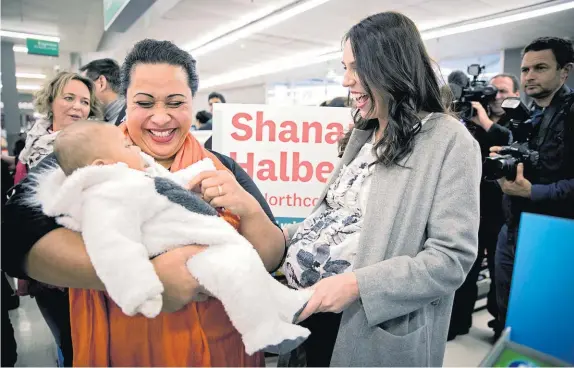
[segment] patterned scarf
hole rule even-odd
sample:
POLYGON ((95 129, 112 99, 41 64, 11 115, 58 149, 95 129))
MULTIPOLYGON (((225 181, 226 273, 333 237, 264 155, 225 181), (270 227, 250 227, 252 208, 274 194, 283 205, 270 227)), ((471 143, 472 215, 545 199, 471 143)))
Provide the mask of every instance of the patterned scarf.
POLYGON ((27 165, 30 169, 37 165, 42 159, 53 152, 53 145, 58 133, 51 130, 52 126, 52 121, 43 119, 42 120, 38 120, 27 134, 25 147, 20 154, 19 159, 23 164, 27 165))

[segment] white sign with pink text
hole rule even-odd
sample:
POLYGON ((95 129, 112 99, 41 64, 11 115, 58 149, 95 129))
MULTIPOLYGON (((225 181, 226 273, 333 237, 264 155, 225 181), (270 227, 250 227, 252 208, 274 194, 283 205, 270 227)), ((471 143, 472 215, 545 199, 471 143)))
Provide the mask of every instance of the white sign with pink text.
POLYGON ((251 176, 269 204, 278 222, 282 224, 297 222, 309 215, 335 167, 338 160, 337 141, 352 125, 351 109, 345 108, 235 104, 215 104, 213 120, 213 150, 232 157, 251 176))

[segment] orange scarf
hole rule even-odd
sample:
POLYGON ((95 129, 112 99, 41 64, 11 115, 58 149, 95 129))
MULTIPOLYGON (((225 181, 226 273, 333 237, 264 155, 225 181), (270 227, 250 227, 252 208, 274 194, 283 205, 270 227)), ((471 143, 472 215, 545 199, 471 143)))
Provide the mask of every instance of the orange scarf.
MULTIPOLYGON (((121 310, 104 292, 80 289, 69 289, 71 325, 74 356, 74 366, 122 366, 126 367, 147 366, 181 367, 200 366, 265 366, 263 354, 259 353, 250 356, 246 354, 240 335, 232 325, 220 302, 212 298, 205 302, 191 303, 178 312, 172 313, 162 313, 152 320, 139 315, 128 317, 121 310)), ((188 134, 171 167, 173 173, 207 157, 211 158, 218 169, 226 169, 224 165, 212 154, 204 149, 192 135, 188 134)), ((229 213, 224 213, 222 217, 237 227, 239 223, 238 218, 229 213)), ((124 123, 122 129, 127 133, 124 123)))

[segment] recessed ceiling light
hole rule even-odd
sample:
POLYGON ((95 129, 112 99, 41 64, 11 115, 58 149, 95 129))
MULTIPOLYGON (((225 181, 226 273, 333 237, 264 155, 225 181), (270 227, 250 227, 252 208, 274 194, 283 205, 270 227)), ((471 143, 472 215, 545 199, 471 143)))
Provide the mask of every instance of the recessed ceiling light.
POLYGON ((472 21, 469 23, 456 26, 448 26, 433 30, 426 31, 421 33, 423 40, 427 40, 483 29, 515 22, 525 20, 550 14, 571 9, 574 9, 574 1, 564 3, 519 12, 514 14, 495 17, 491 19, 472 21))
POLYGON ((56 36, 52 36, 33 34, 18 32, 0 30, 0 36, 5 37, 15 38, 22 39, 28 39, 28 38, 41 40, 55 42, 60 42, 60 38, 56 36))
POLYGON ((23 53, 27 53, 28 51, 27 47, 25 46, 18 45, 14 45, 13 47, 13 51, 16 52, 23 53))
POLYGON ((45 79, 46 77, 46 75, 37 73, 22 73, 16 72, 16 77, 18 78, 37 79, 45 79))
POLYGON ((17 85, 17 89, 20 90, 39 90, 43 87, 39 85, 17 85))
POLYGON ((335 59, 340 59, 342 55, 341 51, 330 49, 323 49, 322 53, 315 50, 309 52, 305 52, 284 58, 272 60, 249 67, 243 68, 226 73, 207 79, 203 82, 200 82, 200 89, 210 88, 218 85, 231 83, 251 78, 275 73, 300 67, 307 66, 335 59))
POLYGON ((297 1, 285 1, 281 2, 277 5, 264 8, 223 26, 205 36, 182 47, 187 50, 196 58, 235 42, 236 41, 247 37, 316 7, 331 0, 299 0, 297 1))
MULTIPOLYGON (((200 89, 209 88, 220 85, 232 83, 248 79, 315 64, 341 58, 342 54, 339 48, 334 48, 329 50, 321 49, 309 51, 292 57, 275 59, 249 67, 235 70, 208 78, 204 83, 200 83, 200 89)), ((529 10, 524 10, 517 13, 505 16, 501 16, 485 20, 479 20, 485 18, 480 18, 471 23, 460 25, 446 26, 438 29, 420 32, 423 40, 428 40, 490 27, 506 24, 568 10, 574 8, 574 1, 571 1, 541 8, 534 7, 529 10)))

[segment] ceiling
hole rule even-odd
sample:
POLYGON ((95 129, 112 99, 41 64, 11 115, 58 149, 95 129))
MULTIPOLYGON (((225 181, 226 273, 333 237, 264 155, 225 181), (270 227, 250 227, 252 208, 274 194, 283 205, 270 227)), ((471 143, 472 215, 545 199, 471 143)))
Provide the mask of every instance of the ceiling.
MULTIPOLYGON (((70 53, 81 53, 96 50, 103 33, 103 3, 99 0, 2 0, 1 7, 1 29, 5 30, 60 37, 60 53, 58 57, 30 55, 19 52, 15 53, 17 72, 38 73, 49 75, 54 74, 54 68, 64 70, 70 68, 70 53)), ((19 78, 18 83, 37 85, 39 80, 28 80, 24 78, 19 78)), ((25 39, 9 39, 17 45, 25 46, 25 39)))
MULTIPOLYGON (((70 52, 80 53, 83 62, 102 57, 112 57, 121 61, 135 42, 144 38, 168 39, 181 46, 188 45, 212 33, 220 27, 271 7, 283 6, 296 0, 158 0, 125 33, 103 32, 102 0, 2 0, 2 29, 59 36, 61 40, 61 56, 57 58, 16 54, 17 71, 49 73, 57 64, 63 69, 70 68, 70 52)), ((304 52, 326 48, 337 49, 345 32, 364 17, 377 12, 393 10, 400 11, 412 18, 422 31, 546 2, 538 0, 404 0, 400 2, 388 0, 330 0, 294 17, 197 58, 202 80, 236 70, 304 52)), ((435 60, 478 55, 507 48, 521 47, 536 37, 547 35, 574 37, 574 9, 534 19, 426 41, 429 52, 435 60)), ((339 68, 339 61, 330 61, 321 64, 231 84, 235 86, 265 82, 283 78, 287 75, 310 76, 322 76, 331 68, 339 68)))

